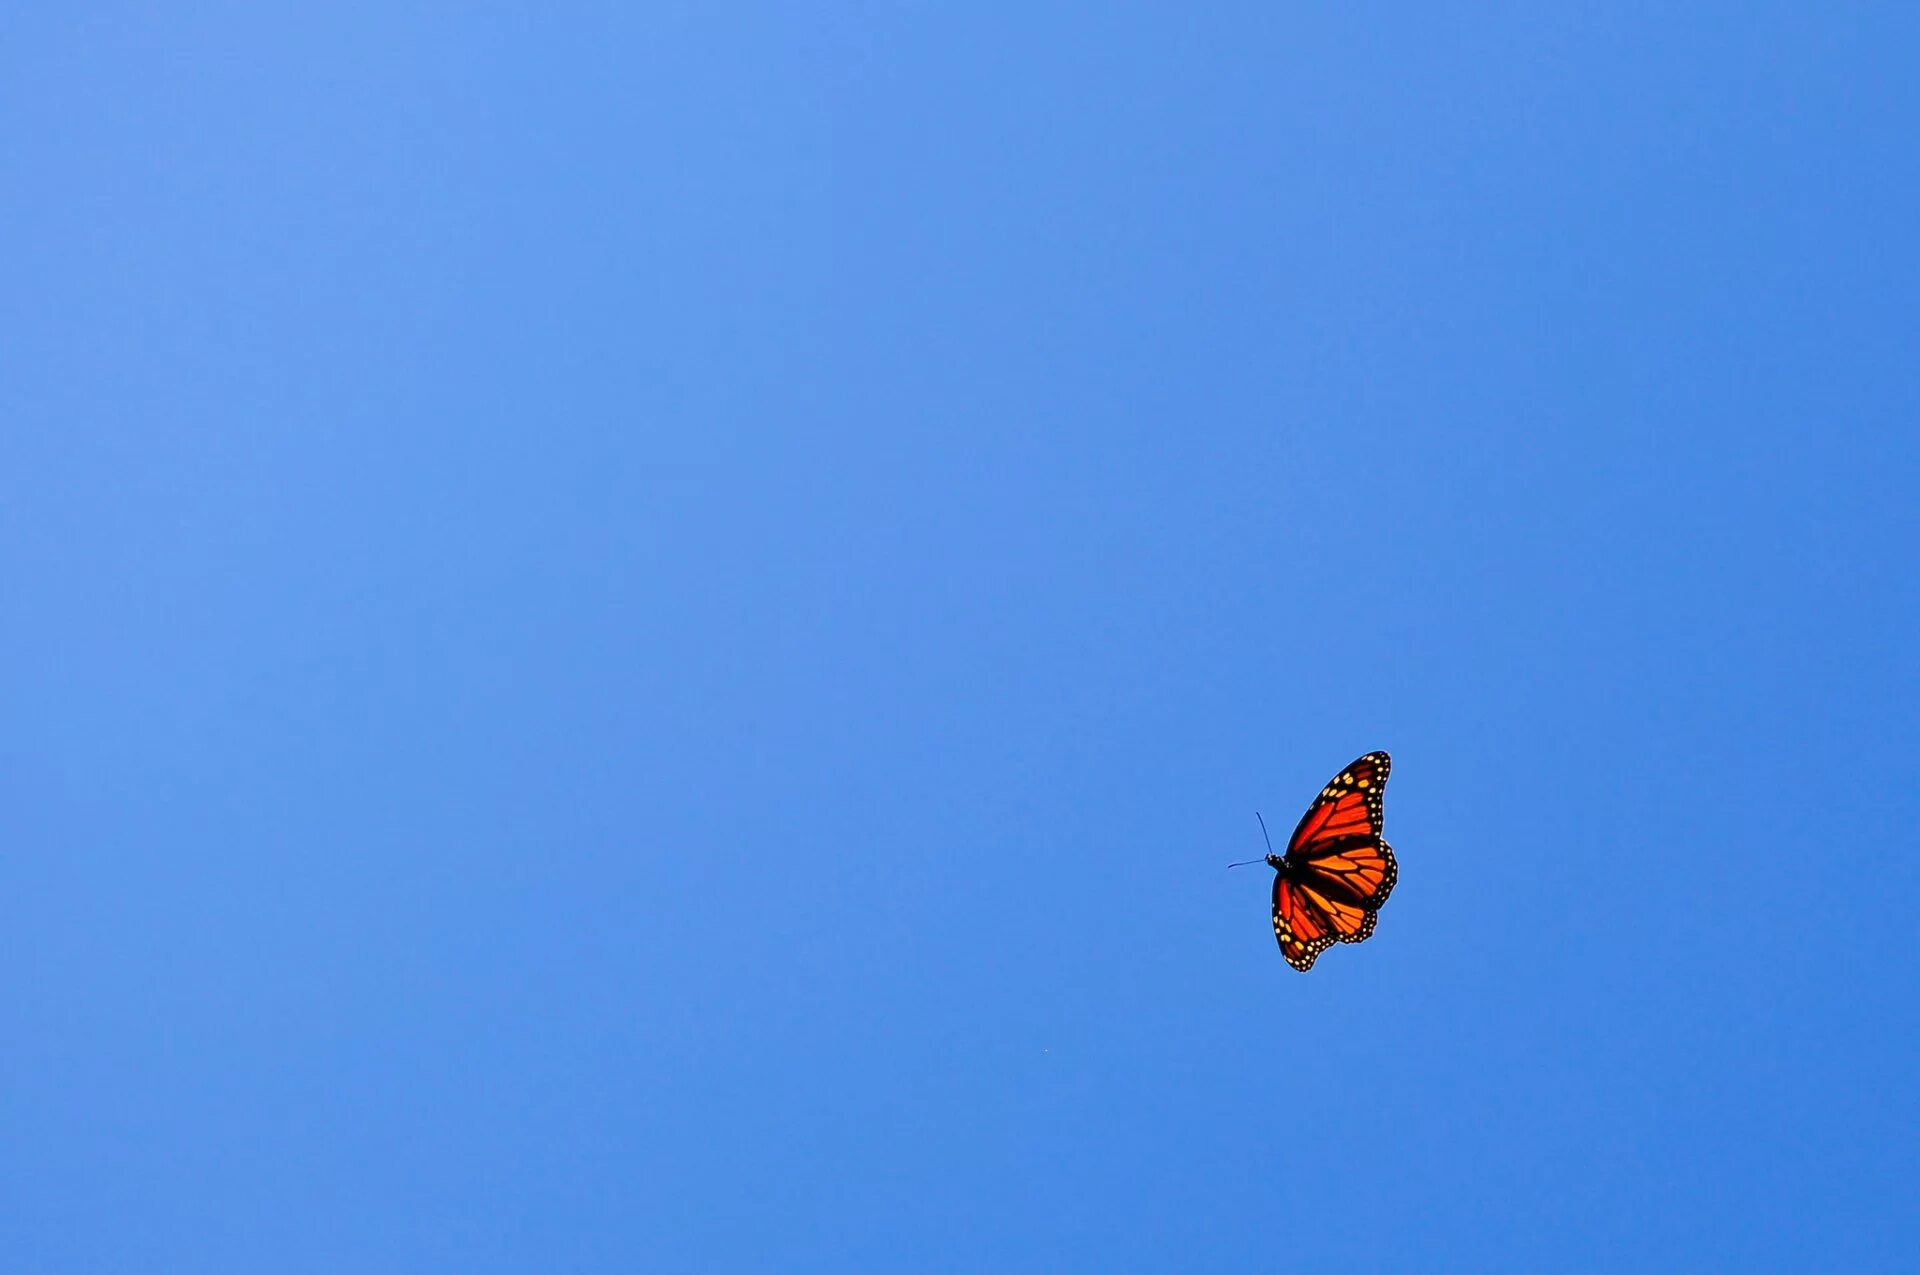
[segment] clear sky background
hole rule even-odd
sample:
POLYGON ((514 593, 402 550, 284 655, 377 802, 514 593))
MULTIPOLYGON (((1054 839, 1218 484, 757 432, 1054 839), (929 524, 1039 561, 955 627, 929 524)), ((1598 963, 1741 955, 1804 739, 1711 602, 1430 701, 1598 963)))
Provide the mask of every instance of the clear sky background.
POLYGON ((1915 1260, 1917 962, 1915 485, 1920 482, 1919 18, 1910 4, 932 4, 12 5, 0 28, 0 1249, 20 1272, 1899 1270, 1915 1260), (1373 940, 1289 970, 1269 926, 1255 810, 1284 830, 1336 768, 1375 747, 1396 758, 1386 812, 1402 875, 1373 940))

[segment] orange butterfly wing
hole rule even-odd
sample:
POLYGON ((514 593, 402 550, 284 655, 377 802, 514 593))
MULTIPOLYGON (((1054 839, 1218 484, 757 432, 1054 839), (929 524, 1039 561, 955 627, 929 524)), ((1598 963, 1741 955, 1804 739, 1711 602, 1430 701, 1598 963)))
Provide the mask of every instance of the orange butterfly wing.
POLYGON ((1273 921, 1276 938, 1286 960, 1295 968, 1304 972, 1312 967, 1319 954, 1338 940, 1326 919, 1309 903, 1304 893, 1283 873, 1275 876, 1273 891, 1273 921))
POLYGON ((1378 911, 1397 881, 1397 866, 1390 847, 1381 837, 1384 786, 1391 766, 1387 753, 1375 752, 1356 760, 1325 786, 1296 827, 1274 885, 1273 917, 1276 936, 1286 960, 1298 970, 1309 970, 1320 952, 1335 942, 1361 943, 1374 932, 1378 911))

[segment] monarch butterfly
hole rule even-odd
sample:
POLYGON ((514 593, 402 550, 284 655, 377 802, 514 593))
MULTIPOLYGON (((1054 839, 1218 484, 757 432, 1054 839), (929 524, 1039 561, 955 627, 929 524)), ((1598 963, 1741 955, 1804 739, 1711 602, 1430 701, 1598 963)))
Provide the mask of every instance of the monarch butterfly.
POLYGON ((1373 934, 1378 912, 1397 881, 1397 866, 1390 846, 1382 839, 1383 795, 1391 764, 1387 752, 1372 752, 1348 765, 1324 787, 1303 816, 1289 840, 1284 856, 1269 852, 1264 860, 1276 870, 1272 902, 1273 927, 1284 958, 1298 971, 1310 969, 1320 953, 1335 942, 1360 943, 1373 934))

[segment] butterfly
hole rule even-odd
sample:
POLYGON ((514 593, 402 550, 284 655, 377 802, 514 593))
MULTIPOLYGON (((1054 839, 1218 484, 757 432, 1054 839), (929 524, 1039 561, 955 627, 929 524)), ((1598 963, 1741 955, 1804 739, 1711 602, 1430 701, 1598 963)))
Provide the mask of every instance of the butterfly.
POLYGON ((1303 816, 1289 840, 1284 856, 1269 852, 1265 861, 1276 870, 1272 904, 1273 928, 1285 959, 1298 971, 1310 970, 1320 953, 1335 942, 1360 943, 1373 934, 1378 912, 1397 881, 1397 866, 1390 846, 1382 838, 1383 796, 1391 762, 1386 752, 1372 752, 1348 765, 1324 787, 1303 816))

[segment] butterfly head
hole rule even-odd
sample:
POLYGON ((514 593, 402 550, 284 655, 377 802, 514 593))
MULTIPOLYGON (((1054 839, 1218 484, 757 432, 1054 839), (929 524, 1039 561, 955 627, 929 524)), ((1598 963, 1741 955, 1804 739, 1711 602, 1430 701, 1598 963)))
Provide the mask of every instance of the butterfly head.
POLYGON ((1283 871, 1285 867, 1285 861, 1283 857, 1270 852, 1265 857, 1266 862, 1277 871, 1283 871))

